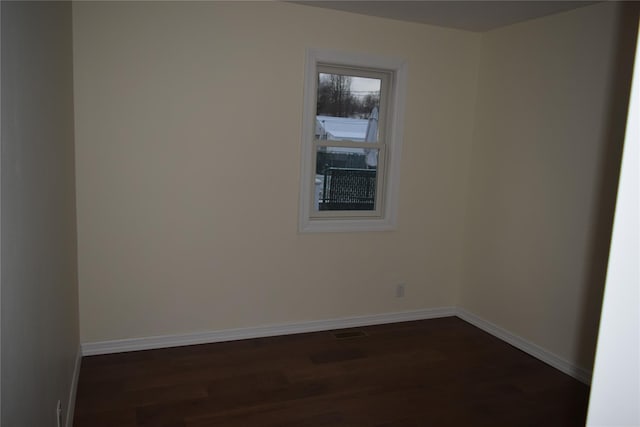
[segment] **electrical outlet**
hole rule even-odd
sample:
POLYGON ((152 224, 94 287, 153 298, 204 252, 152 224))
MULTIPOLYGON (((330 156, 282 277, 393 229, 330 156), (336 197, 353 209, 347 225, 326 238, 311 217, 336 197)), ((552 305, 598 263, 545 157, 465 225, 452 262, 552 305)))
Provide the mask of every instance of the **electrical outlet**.
POLYGON ((61 402, 59 399, 57 402, 56 412, 57 426, 58 427, 62 427, 63 424, 62 419, 62 407, 61 402))
POLYGON ((400 298, 404 297, 405 293, 405 284, 403 283, 396 285, 396 289, 395 294, 396 298, 400 298))

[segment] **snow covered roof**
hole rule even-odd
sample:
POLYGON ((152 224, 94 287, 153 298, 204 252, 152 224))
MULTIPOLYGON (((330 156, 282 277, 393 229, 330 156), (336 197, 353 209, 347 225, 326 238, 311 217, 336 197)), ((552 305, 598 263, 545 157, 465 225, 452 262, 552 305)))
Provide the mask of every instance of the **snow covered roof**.
POLYGON ((317 116, 316 127, 316 135, 327 135, 326 139, 335 140, 343 140, 364 141, 366 136, 368 121, 367 119, 359 119, 338 117, 326 116, 317 116))

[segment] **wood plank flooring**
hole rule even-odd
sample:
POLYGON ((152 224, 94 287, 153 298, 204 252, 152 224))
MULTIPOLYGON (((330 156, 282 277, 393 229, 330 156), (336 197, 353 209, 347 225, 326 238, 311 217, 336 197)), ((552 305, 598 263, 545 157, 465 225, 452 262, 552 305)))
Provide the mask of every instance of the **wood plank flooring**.
POLYGON ((82 360, 75 412, 74 427, 203 427, 208 426, 241 427, 420 427, 433 426, 548 427, 584 426, 588 396, 588 387, 456 317, 357 328, 365 335, 351 334, 339 339, 330 332, 323 332, 89 357, 82 360))

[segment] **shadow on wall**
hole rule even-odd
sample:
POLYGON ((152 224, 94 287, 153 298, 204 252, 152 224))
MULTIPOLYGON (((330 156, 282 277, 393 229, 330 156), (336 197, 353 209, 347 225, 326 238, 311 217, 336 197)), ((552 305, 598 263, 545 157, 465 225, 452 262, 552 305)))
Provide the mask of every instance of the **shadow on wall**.
MULTIPOLYGON (((578 354, 589 355, 592 362, 595 358, 596 344, 602 304, 615 207, 630 92, 640 4, 633 2, 625 2, 619 9, 619 21, 617 40, 617 47, 614 60, 615 67, 614 80, 611 84, 609 103, 609 115, 603 137, 605 142, 602 146, 600 169, 594 221, 592 229, 587 269, 585 276, 588 282, 581 306, 580 321, 582 328, 579 332, 578 341, 578 354)), ((587 367, 590 371, 592 366, 587 367)))

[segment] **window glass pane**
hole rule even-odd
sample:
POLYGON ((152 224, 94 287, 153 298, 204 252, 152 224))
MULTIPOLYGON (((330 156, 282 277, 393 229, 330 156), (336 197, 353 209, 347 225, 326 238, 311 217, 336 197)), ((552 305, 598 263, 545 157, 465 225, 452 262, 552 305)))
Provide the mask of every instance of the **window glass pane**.
POLYGON ((381 79, 377 79, 338 74, 318 73, 318 84, 315 133, 316 139, 337 141, 343 140, 378 142, 378 121, 380 102, 381 79))
POLYGON ((319 211, 351 210, 366 211, 375 211, 378 149, 370 149, 334 147, 318 147, 317 152, 316 173, 314 191, 314 210, 319 211))

